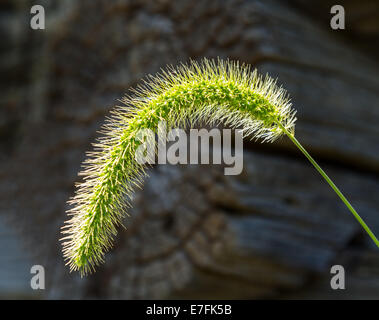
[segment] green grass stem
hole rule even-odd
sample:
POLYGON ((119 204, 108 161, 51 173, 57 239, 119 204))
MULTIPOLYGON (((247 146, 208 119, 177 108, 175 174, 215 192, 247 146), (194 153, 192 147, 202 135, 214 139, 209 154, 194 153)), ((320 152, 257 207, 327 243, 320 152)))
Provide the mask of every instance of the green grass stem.
POLYGON ((368 234, 376 245, 379 248, 379 242, 375 235, 346 198, 339 189, 329 177, 325 172, 317 163, 313 158, 300 143, 295 137, 294 135, 289 132, 283 127, 283 130, 289 138, 296 146, 306 157, 321 175, 343 202, 363 228, 368 234))

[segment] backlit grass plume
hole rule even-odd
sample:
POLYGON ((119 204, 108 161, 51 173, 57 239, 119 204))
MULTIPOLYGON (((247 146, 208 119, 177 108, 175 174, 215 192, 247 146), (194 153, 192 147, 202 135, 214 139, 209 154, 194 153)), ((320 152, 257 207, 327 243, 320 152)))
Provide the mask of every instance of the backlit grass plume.
POLYGON ((188 65, 182 65, 176 68, 171 67, 157 75, 148 77, 144 84, 135 90, 132 96, 123 98, 124 105, 115 108, 103 128, 102 136, 94 146, 95 150, 88 154, 88 158, 84 163, 84 169, 80 174, 84 176, 84 181, 78 185, 75 195, 69 202, 73 207, 68 213, 71 217, 63 228, 63 254, 72 271, 77 269, 83 274, 93 271, 95 266, 102 262, 105 252, 111 247, 113 239, 129 205, 130 197, 134 187, 141 184, 145 168, 135 160, 135 153, 141 142, 135 137, 140 129, 150 129, 157 133, 158 123, 165 120, 168 129, 181 126, 190 126, 198 120, 210 124, 223 123, 233 128, 242 128, 244 136, 265 141, 273 141, 283 135, 288 136, 310 161, 338 195, 379 247, 378 240, 343 195, 313 159, 294 137, 295 114, 285 90, 276 86, 276 81, 267 76, 261 77, 247 65, 241 65, 237 62, 204 59, 201 63, 192 62, 188 65))

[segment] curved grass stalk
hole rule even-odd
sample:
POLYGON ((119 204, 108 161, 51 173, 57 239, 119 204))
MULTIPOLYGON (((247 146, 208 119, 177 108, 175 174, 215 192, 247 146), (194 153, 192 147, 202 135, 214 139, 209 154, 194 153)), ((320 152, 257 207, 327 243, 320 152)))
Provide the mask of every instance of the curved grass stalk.
POLYGON ((93 271, 96 265, 102 263, 105 252, 111 247, 113 238, 117 233, 117 228, 126 213, 134 188, 140 186, 145 173, 144 166, 135 161, 135 153, 141 142, 136 138, 139 130, 148 129, 158 133, 158 123, 164 120, 167 124, 167 130, 180 126, 190 126, 198 120, 211 125, 222 123, 233 128, 242 128, 245 137, 267 141, 273 141, 283 135, 287 135, 315 167, 338 195, 379 247, 378 240, 335 185, 294 137, 295 114, 286 91, 276 85, 276 81, 267 76, 264 78, 258 75, 256 70, 252 71, 250 66, 228 61, 204 59, 201 63, 192 62, 188 65, 182 65, 176 68, 171 67, 154 77, 150 76, 144 84, 136 89, 133 96, 125 97, 122 101, 125 105, 115 108, 103 128, 103 135, 94 146, 95 150, 89 154, 84 164, 84 169, 80 174, 84 176, 84 181, 78 185, 75 196, 68 202, 74 207, 67 212, 71 217, 62 228, 64 236, 63 249, 64 256, 71 270, 78 270, 83 274, 93 271))

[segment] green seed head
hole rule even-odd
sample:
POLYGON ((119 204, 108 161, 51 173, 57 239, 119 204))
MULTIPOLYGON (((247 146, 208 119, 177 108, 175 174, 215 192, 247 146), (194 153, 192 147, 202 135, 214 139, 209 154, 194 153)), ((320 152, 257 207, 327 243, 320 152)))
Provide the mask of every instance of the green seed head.
POLYGON ((182 65, 176 68, 170 67, 155 76, 151 76, 129 96, 123 99, 124 105, 116 107, 103 127, 102 136, 94 146, 95 150, 88 154, 88 158, 84 163, 84 169, 80 174, 84 176, 84 181, 78 185, 75 195, 68 203, 73 207, 68 212, 71 218, 63 226, 63 253, 71 270, 78 270, 83 274, 93 271, 95 266, 103 262, 104 253, 112 246, 112 238, 117 234, 117 227, 126 213, 132 191, 137 186, 141 184, 144 173, 144 167, 136 162, 135 155, 139 142, 136 138, 138 132, 143 129, 150 129, 157 133, 159 121, 166 121, 168 128, 190 126, 198 120, 211 125, 222 123, 233 128, 241 128, 245 137, 267 141, 273 141, 286 132, 294 133, 295 114, 285 90, 276 86, 276 81, 269 77, 262 78, 247 65, 241 65, 237 62, 204 59, 201 63, 192 62, 188 65, 182 65))

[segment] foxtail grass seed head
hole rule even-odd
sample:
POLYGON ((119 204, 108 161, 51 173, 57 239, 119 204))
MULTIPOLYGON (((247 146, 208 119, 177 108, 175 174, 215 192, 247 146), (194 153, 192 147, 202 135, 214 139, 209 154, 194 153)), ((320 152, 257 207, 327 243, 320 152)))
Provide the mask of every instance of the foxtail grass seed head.
POLYGON ((83 274, 93 271, 95 266, 103 262, 104 253, 112 246, 112 239, 117 233, 117 228, 126 213, 133 189, 141 184, 145 168, 135 160, 135 153, 140 143, 136 137, 139 130, 150 129, 157 133, 159 121, 165 121, 170 128, 180 126, 184 127, 199 121, 212 125, 223 123, 234 128, 241 127, 245 136, 266 141, 273 141, 283 134, 283 127, 290 132, 294 131, 295 115, 285 90, 276 86, 275 81, 267 76, 263 78, 248 65, 241 65, 237 62, 204 59, 201 63, 192 62, 188 65, 182 65, 177 68, 170 67, 155 76, 149 76, 145 82, 134 91, 132 96, 125 97, 122 101, 124 105, 116 107, 102 129, 102 136, 94 146, 95 151, 88 153, 88 157, 84 164, 84 170, 79 174, 84 176, 84 181, 78 185, 75 195, 69 202, 72 207, 68 213, 71 217, 63 227, 63 253, 71 270, 78 270, 83 274))
POLYGON ((245 137, 270 142, 285 134, 293 137, 296 118, 286 91, 276 85, 276 81, 269 77, 262 77, 248 65, 240 64, 234 61, 212 60, 203 59, 200 63, 192 62, 175 67, 169 67, 154 76, 150 76, 128 96, 122 99, 123 105, 115 107, 102 129, 100 138, 93 144, 94 150, 87 154, 82 173, 83 181, 77 187, 74 197, 68 202, 71 207, 68 211, 69 219, 62 228, 63 254, 71 270, 79 270, 82 275, 92 272, 96 266, 103 262, 105 252, 111 248, 113 239, 123 218, 127 213, 133 190, 142 185, 142 180, 145 174, 144 166, 135 160, 135 153, 141 141, 136 138, 140 130, 149 129, 158 134, 158 122, 165 121, 168 128, 192 126, 197 121, 211 125, 222 123, 233 128, 241 128, 245 137))

